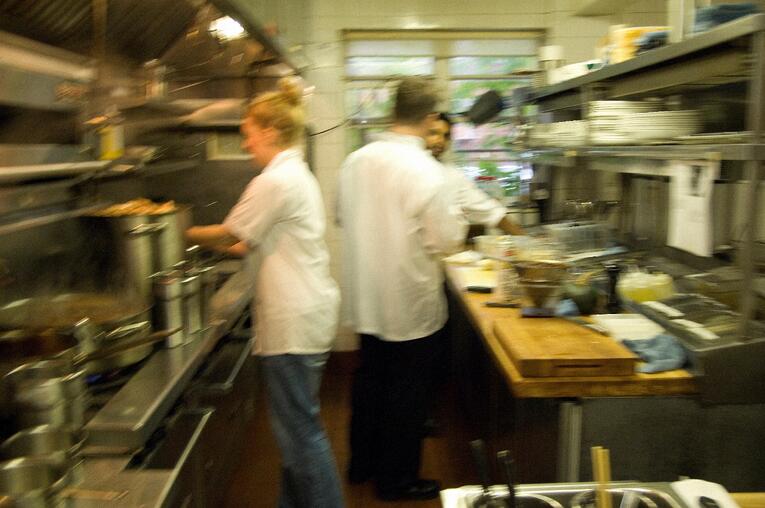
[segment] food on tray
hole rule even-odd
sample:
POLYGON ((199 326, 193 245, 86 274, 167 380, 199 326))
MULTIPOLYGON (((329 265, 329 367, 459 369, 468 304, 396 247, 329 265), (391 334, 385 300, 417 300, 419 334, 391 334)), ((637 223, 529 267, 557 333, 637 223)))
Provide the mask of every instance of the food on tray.
POLYGON ((155 215, 173 212, 177 209, 175 202, 171 200, 163 203, 157 203, 145 198, 139 198, 133 200, 112 205, 97 212, 96 215, 101 216, 112 216, 145 215, 155 215))

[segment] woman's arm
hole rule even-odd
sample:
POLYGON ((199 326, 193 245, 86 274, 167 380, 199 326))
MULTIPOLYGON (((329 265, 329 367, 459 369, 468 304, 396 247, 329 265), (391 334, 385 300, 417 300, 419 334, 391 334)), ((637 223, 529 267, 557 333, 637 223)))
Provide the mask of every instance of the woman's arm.
POLYGON ((190 243, 197 244, 206 248, 222 251, 226 251, 237 244, 241 243, 240 239, 230 233, 229 229, 224 225, 219 224, 200 226, 194 226, 185 231, 185 239, 190 243))

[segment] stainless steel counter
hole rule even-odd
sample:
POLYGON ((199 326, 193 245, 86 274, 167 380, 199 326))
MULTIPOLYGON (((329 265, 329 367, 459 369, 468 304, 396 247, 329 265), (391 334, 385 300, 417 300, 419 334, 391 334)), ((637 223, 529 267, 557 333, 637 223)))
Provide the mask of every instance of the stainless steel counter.
POLYGON ((252 298, 253 282, 245 271, 239 271, 230 278, 212 299, 212 316, 210 328, 199 338, 185 345, 155 352, 149 360, 111 400, 84 426, 89 435, 89 444, 95 446, 122 447, 128 450, 133 450, 141 447, 166 415, 203 361, 220 339, 232 326, 252 298))
MULTIPOLYGON (((72 493, 72 505, 78 507, 103 506, 107 497, 117 498, 108 500, 109 506, 122 507, 134 506, 151 507, 165 507, 172 501, 180 466, 173 469, 128 469, 130 453, 141 448, 163 421, 208 355, 223 336, 229 331, 251 300, 253 291, 253 279, 244 268, 230 277, 213 298, 211 327, 199 338, 183 346, 157 351, 147 362, 84 427, 89 434, 88 447, 91 451, 107 449, 122 456, 111 458, 86 457, 83 480, 72 493)), ((194 435, 194 440, 198 439, 204 425, 204 420, 194 435)))

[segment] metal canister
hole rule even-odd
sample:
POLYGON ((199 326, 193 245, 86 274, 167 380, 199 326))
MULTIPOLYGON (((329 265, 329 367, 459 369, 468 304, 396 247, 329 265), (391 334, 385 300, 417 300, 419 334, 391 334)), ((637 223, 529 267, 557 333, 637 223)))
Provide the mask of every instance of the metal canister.
POLYGON ((184 320, 183 282, 185 278, 182 272, 174 271, 158 272, 152 277, 155 302, 153 309, 154 329, 174 329, 182 326, 182 330, 173 334, 166 339, 165 344, 169 347, 175 347, 185 343, 187 335, 184 320))
POLYGON ((201 281, 200 277, 188 271, 181 283, 183 300, 183 325, 186 332, 186 340, 189 341, 195 339, 202 329, 201 308, 200 299, 201 281))
POLYGON ((211 301, 216 289, 217 275, 214 266, 206 266, 196 270, 197 275, 200 277, 201 290, 200 291, 200 310, 202 325, 203 328, 210 324, 211 316, 211 301))

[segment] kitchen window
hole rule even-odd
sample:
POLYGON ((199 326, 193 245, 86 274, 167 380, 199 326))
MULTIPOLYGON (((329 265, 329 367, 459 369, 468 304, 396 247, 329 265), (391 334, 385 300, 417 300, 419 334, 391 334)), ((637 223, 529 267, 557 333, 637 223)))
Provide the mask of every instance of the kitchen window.
POLYGON ((508 98, 516 87, 530 86, 538 68, 536 55, 542 32, 379 31, 345 31, 345 107, 349 124, 347 149, 352 151, 369 142, 375 133, 384 130, 390 123, 389 115, 392 107, 394 88, 397 77, 414 75, 432 77, 446 96, 440 110, 448 112, 454 123, 452 131, 452 152, 454 164, 469 177, 495 176, 503 186, 508 202, 513 201, 532 174, 526 163, 517 159, 509 143, 514 134, 512 119, 514 112, 511 108, 505 109, 494 121, 476 127, 465 119, 464 114, 480 95, 491 89, 508 98))

